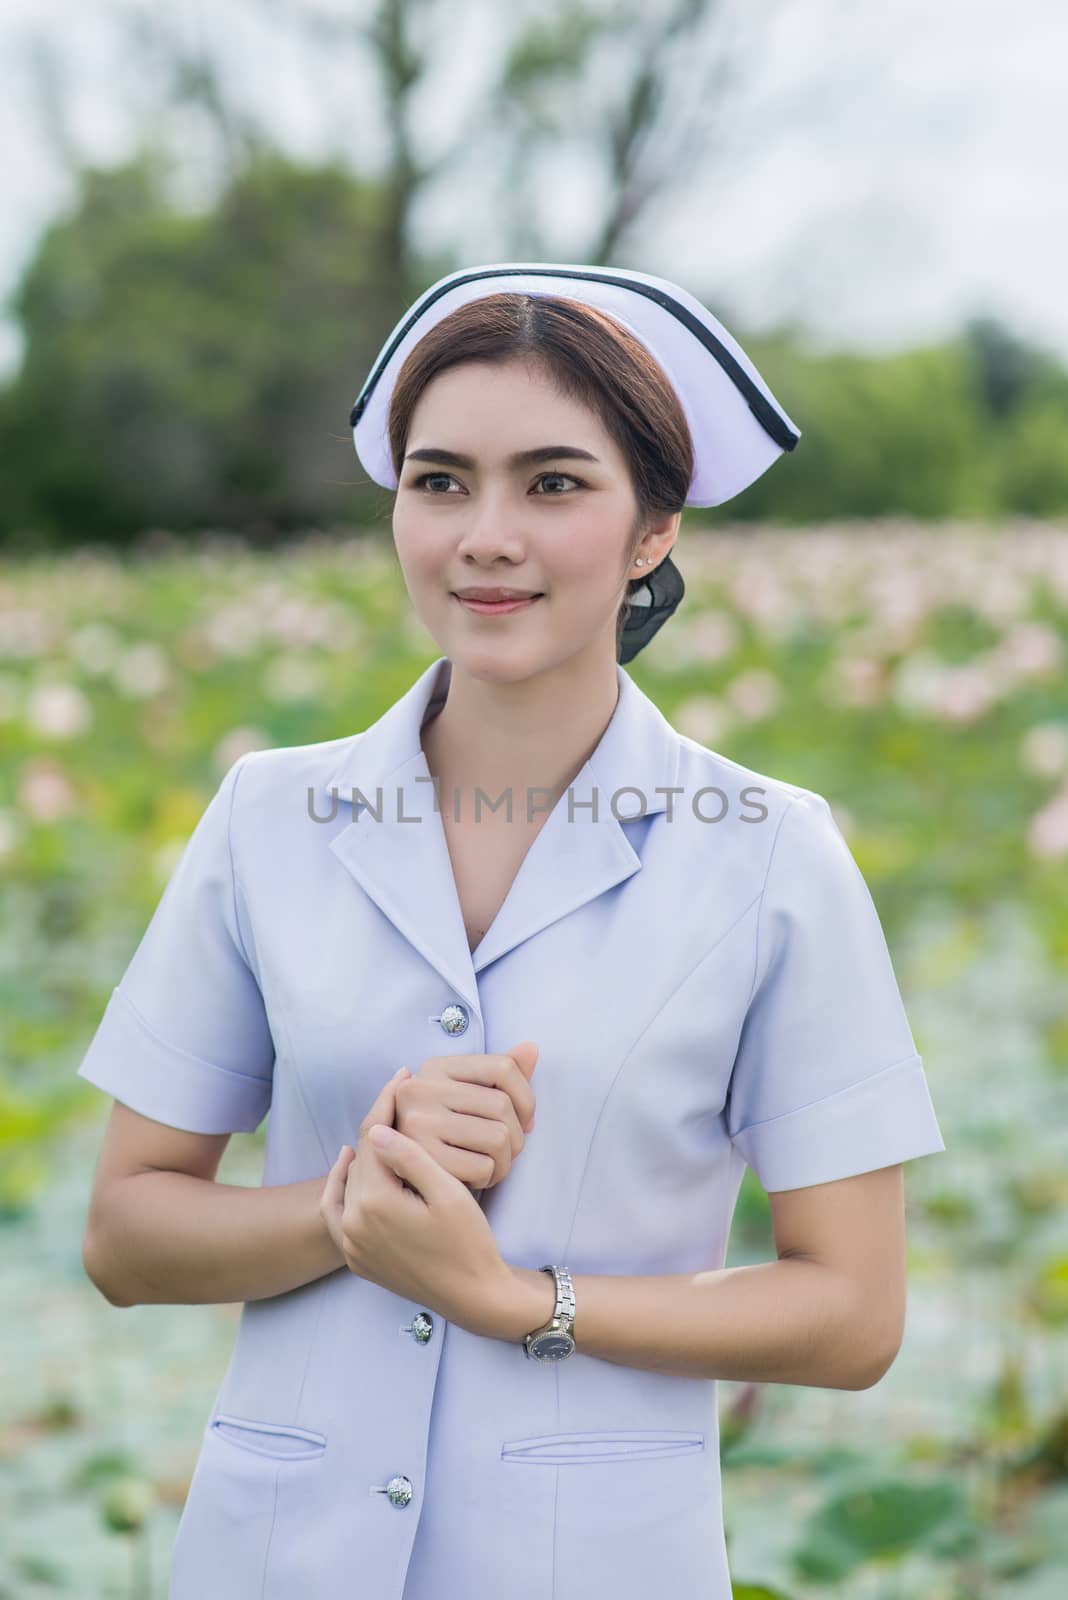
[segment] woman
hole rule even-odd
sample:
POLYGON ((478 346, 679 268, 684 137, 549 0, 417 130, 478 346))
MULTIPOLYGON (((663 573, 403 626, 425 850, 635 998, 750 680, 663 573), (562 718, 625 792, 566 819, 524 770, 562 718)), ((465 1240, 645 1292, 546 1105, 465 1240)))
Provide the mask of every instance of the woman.
POLYGON ((425 292, 392 332, 353 410, 354 442, 371 479, 395 491, 393 533, 411 604, 443 653, 375 724, 355 736, 242 756, 205 811, 79 1070, 117 1099, 97 1174, 85 1244, 86 1269, 112 1302, 244 1300, 236 1344, 205 1432, 175 1545, 170 1600, 283 1600, 298 1592, 390 1600, 635 1600, 649 1588, 729 1600, 718 1453, 717 1378, 864 1388, 881 1378, 898 1351, 905 1308, 902 1162, 944 1148, 872 898, 822 796, 738 764, 678 734, 621 668, 676 610, 683 586, 671 558, 683 505, 722 504, 800 437, 740 348, 701 304, 668 280, 616 269, 507 264, 452 274, 425 292), (777 1260, 723 1271, 731 1215, 746 1162, 770 1194, 777 1260), (263 1188, 227 1189, 213 1180, 230 1133, 255 1129, 270 1108, 263 1188), (522 591, 519 605, 479 604, 473 591, 522 591))

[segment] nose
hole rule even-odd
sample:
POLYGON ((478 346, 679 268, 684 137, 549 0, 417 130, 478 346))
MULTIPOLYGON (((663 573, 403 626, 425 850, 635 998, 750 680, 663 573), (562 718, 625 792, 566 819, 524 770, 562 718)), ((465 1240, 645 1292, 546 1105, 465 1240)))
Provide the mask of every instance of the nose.
POLYGON ((503 487, 496 491, 489 489, 472 498, 464 519, 465 526, 458 546, 458 554, 476 559, 482 564, 488 564, 500 556, 519 566, 526 554, 526 542, 521 527, 521 514, 507 488, 503 487))

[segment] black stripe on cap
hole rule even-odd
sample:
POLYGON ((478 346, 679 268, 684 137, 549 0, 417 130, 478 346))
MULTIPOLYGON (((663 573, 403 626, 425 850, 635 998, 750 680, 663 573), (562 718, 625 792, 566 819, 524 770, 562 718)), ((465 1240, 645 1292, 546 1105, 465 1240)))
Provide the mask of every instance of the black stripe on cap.
POLYGON ((529 275, 605 283, 645 295, 679 320, 715 358, 744 397, 751 411, 780 448, 789 451, 794 449, 800 435, 793 433, 783 418, 728 349, 691 311, 672 296, 655 286, 607 272, 562 268, 546 272, 545 263, 470 271, 439 286, 436 292, 415 310, 399 329, 366 381, 350 413, 350 426, 356 427, 388 362, 411 328, 439 297, 462 285, 482 279, 529 275))

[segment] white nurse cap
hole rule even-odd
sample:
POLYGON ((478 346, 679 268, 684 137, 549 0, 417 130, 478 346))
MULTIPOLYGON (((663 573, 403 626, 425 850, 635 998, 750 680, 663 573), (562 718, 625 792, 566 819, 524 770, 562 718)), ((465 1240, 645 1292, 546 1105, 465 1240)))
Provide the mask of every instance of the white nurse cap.
MULTIPOLYGON (((350 412, 356 454, 372 481, 390 490, 397 487, 388 438, 389 406, 396 377, 411 350, 431 328, 462 305, 501 292, 567 296, 609 313, 648 348, 674 386, 690 428, 695 454, 695 468, 685 505, 710 506, 724 503, 754 482, 783 452, 793 450, 801 434, 743 350, 723 326, 693 295, 669 280, 635 270, 549 263, 500 263, 452 272, 432 284, 404 313, 385 342, 350 412)), ((634 610, 624 630, 621 662, 631 658, 674 611, 685 592, 681 575, 668 555, 628 598, 634 610)))

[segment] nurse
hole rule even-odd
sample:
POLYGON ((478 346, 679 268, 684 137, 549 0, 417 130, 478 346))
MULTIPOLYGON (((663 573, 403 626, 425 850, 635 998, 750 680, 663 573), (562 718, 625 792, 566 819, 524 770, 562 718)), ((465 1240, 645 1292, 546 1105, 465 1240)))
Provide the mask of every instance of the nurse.
POLYGON ((892 1365, 905 1325, 903 1162, 945 1149, 872 897, 822 795, 739 764, 677 733, 622 668, 676 611, 685 591, 672 557, 683 506, 722 504, 758 477, 801 436, 742 350, 702 303, 670 280, 621 269, 507 262, 448 274, 413 303, 389 336, 351 412, 356 450, 371 479, 394 492, 393 539, 414 612, 443 652, 372 726, 346 737, 241 756, 203 814, 78 1070, 116 1098, 90 1200, 84 1255, 90 1277, 113 1304, 243 1301, 234 1349, 208 1420, 175 1543, 169 1600, 288 1600, 297 1592, 383 1600, 637 1600, 652 1586, 709 1600, 731 1600, 720 1496, 718 1378, 864 1389, 892 1365), (747 1163, 770 1196, 777 1260, 725 1272, 731 1215, 747 1163), (248 1191, 214 1182, 227 1140, 268 1118, 263 1185, 248 1191))

